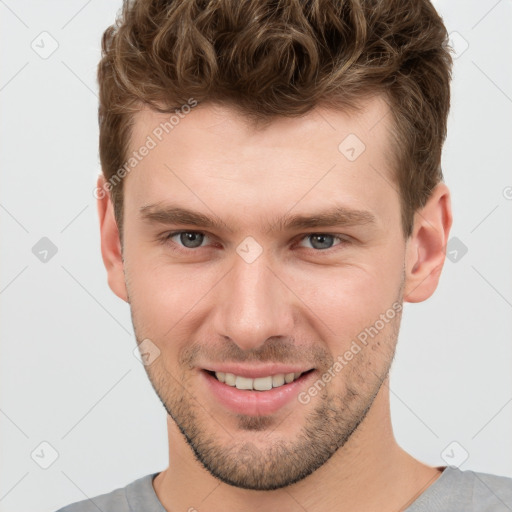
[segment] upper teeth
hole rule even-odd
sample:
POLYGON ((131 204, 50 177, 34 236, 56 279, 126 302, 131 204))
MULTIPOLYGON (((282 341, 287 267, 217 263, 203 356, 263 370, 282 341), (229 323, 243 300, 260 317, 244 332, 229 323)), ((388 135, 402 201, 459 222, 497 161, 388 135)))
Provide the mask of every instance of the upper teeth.
POLYGON ((215 375, 219 381, 241 390, 254 390, 263 391, 282 386, 286 383, 290 383, 299 377, 303 373, 294 373, 280 374, 257 378, 248 378, 240 376, 237 376, 231 373, 215 372, 215 375))

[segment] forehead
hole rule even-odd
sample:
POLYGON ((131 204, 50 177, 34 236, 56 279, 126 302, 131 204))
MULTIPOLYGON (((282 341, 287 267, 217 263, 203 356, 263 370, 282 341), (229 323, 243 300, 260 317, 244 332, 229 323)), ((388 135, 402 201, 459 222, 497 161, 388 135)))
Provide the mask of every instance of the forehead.
POLYGON ((392 146, 390 132, 391 115, 386 101, 380 96, 362 102, 360 111, 352 112, 319 107, 300 117, 275 117, 270 122, 257 126, 241 113, 225 105, 204 104, 185 110, 178 115, 157 113, 146 108, 136 114, 130 144, 130 154, 137 151, 140 159, 125 179, 125 201, 138 209, 153 203, 171 200, 192 206, 202 211, 213 208, 226 213, 237 212, 237 219, 256 222, 256 213, 267 213, 267 221, 272 212, 292 208, 300 204, 302 208, 316 207, 319 202, 332 205, 341 203, 349 207, 368 209, 389 220, 392 213, 385 201, 398 204, 398 192, 392 176, 392 146), (141 149, 145 146, 151 148, 140 158, 141 149))
POLYGON ((329 148, 345 134, 352 133, 358 136, 362 143, 384 151, 391 144, 389 133, 391 119, 389 106, 383 95, 377 95, 360 101, 358 111, 349 111, 342 108, 335 109, 324 106, 320 106, 299 117, 277 116, 256 121, 234 107, 217 103, 207 103, 192 108, 187 105, 176 108, 177 112, 159 113, 145 107, 134 114, 133 128, 130 143, 131 149, 135 150, 145 143, 149 134, 158 144, 162 142, 187 143, 187 147, 194 145, 194 137, 200 141, 215 140, 222 143, 223 147, 233 145, 235 141, 247 145, 260 146, 269 149, 293 145, 297 151, 310 149, 301 145, 308 140, 317 148, 322 138, 329 148), (339 133, 325 137, 328 131, 339 133))

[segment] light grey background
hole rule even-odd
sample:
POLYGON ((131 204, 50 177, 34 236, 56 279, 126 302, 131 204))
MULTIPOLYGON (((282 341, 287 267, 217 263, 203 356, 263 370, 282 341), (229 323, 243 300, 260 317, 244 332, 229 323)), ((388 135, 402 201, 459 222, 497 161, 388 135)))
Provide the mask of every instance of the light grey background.
MULTIPOLYGON (((1 403, 0 512, 53 511, 63 505, 118 488, 145 474, 162 470, 167 466, 166 415, 137 359, 128 306, 109 290, 100 254, 97 214, 93 190, 99 170, 96 68, 100 55, 100 40, 103 30, 113 22, 121 1, 28 1, 0 0, 1 72, 0 76, 2 185, 0 189, 0 220, 2 231, 2 258, 0 270, 1 330, 1 403), (45 236, 58 248, 55 256, 43 246, 34 246, 45 236)), ((455 218, 448 250, 455 262, 447 260, 437 293, 425 303, 406 305, 391 382, 393 423, 398 442, 415 456, 432 465, 460 464, 461 468, 512 476, 512 278, 512 175, 509 168, 512 161, 512 1, 439 1, 435 4, 445 20, 458 53, 455 63, 448 137, 443 158, 445 181, 451 189, 455 218)))

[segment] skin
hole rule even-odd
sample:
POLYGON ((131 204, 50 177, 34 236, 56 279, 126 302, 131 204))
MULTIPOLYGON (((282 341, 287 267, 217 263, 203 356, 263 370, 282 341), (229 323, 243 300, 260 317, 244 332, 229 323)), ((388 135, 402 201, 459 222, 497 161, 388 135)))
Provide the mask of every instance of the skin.
MULTIPOLYGON (((159 500, 168 511, 196 509, 214 512, 274 510, 295 511, 401 511, 438 478, 442 470, 425 465, 402 450, 394 438, 390 418, 388 373, 395 351, 401 317, 399 311, 307 404, 295 399, 271 415, 236 415, 218 402, 205 385, 201 369, 214 362, 249 362, 256 367, 272 361, 303 364, 320 377, 366 328, 397 304, 425 301, 435 292, 445 259, 445 248, 452 222, 449 190, 443 182, 437 185, 424 208, 415 213, 413 235, 405 241, 401 227, 399 194, 393 179, 388 105, 380 96, 363 101, 363 111, 351 114, 319 107, 300 118, 280 118, 257 128, 229 106, 206 104, 195 107, 125 178, 123 249, 108 194, 98 200, 102 254, 112 291, 130 305, 137 342, 149 339, 161 353, 145 370, 167 413, 170 466, 155 478, 153 485, 159 500), (374 222, 319 226, 312 229, 266 229, 287 213, 309 216, 336 205, 373 214, 374 222), (142 213, 169 203, 220 219, 225 225, 214 228, 181 223, 168 224, 144 219, 142 213), (367 147, 352 163, 337 148, 349 133, 356 134, 367 147), (250 235, 264 251, 250 264, 235 249, 250 235), (195 249, 178 235, 164 241, 165 235, 178 230, 199 232, 195 249), (324 239, 310 238, 315 234, 335 235, 324 239)), ((131 144, 134 151, 167 116, 144 109, 136 115, 131 144)))

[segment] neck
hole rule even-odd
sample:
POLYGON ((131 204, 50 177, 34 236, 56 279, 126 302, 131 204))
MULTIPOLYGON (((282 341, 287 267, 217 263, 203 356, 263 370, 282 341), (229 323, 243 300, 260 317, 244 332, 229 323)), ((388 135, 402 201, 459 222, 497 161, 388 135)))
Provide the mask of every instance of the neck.
POLYGON ((256 512, 262 509, 281 510, 292 512, 327 512, 342 511, 361 512, 369 510, 394 511, 405 509, 430 485, 440 476, 442 470, 425 465, 409 455, 397 444, 393 434, 390 416, 388 379, 386 379, 366 417, 344 446, 325 464, 306 478, 285 488, 265 492, 238 488, 222 483, 214 477, 199 463, 172 419, 168 417, 170 464, 168 468, 157 476, 153 483, 157 496, 166 510, 207 510, 211 512, 234 512, 242 509, 248 512, 256 512))

